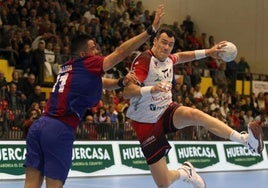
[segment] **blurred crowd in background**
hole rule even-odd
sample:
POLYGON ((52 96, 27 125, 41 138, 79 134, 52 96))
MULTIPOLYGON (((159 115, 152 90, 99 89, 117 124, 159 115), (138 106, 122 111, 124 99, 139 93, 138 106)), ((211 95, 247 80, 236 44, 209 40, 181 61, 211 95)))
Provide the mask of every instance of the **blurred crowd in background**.
MULTIPOLYGON (((70 44, 73 38, 81 34, 88 34, 94 39, 97 45, 99 54, 106 55, 110 53, 123 42, 145 30, 151 24, 155 13, 144 7, 142 1, 124 0, 49 0, 45 1, 31 0, 10 0, 0 1, 0 58, 8 61, 9 66, 14 67, 11 80, 7 81, 5 73, 0 69, 0 139, 24 139, 33 121, 40 116, 46 104, 46 94, 41 90, 43 86, 52 86, 61 65, 71 57, 70 44), (46 78, 50 78, 50 82, 46 82, 46 78)), ((202 60, 190 62, 183 65, 174 66, 173 100, 180 104, 200 109, 213 116, 225 122, 230 126, 239 131, 246 130, 247 123, 255 119, 259 120, 264 128, 264 138, 268 139, 268 93, 262 92, 257 94, 252 93, 248 96, 241 95, 236 90, 236 80, 250 81, 254 78, 250 71, 250 67, 245 57, 238 57, 239 61, 233 61, 228 63, 208 57, 202 60), (208 87, 205 93, 201 92, 201 86, 202 77, 212 77, 213 85, 208 87)), ((94 140, 112 140, 121 139, 130 140, 135 139, 135 135, 129 124, 129 120, 125 115, 128 105, 128 100, 123 99, 122 90, 109 91, 103 90, 102 100, 93 108, 89 109, 76 132, 77 139, 94 140)), ((176 42, 173 52, 209 48, 215 44, 214 35, 205 32, 197 33, 195 29, 195 24, 190 15, 186 15, 182 23, 175 21, 171 24, 165 25, 172 28, 176 34, 176 42)), ((169 135, 169 139, 182 140, 215 140, 219 139, 200 127, 190 127, 179 131, 175 134, 169 135)), ((131 65, 133 58, 143 51, 150 49, 151 41, 148 41, 113 69, 105 73, 105 77, 119 78, 127 74, 131 65)), ((263 75, 257 79, 263 81, 268 81, 267 75, 263 75)))

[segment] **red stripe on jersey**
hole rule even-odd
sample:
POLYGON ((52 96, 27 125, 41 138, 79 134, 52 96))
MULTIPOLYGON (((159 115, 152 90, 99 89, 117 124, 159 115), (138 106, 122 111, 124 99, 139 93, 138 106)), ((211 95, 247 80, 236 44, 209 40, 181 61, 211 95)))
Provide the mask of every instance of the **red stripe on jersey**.
POLYGON ((133 70, 136 74, 137 78, 140 83, 144 83, 143 82, 147 77, 149 70, 151 55, 152 57, 151 53, 148 52, 150 51, 148 51, 143 53, 138 57, 137 58, 133 64, 132 68, 133 70))

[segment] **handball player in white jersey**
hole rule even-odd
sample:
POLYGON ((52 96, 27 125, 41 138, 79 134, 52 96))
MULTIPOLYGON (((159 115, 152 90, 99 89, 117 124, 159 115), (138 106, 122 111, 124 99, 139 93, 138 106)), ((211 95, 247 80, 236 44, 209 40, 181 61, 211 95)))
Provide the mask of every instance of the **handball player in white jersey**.
POLYGON ((208 49, 180 52, 171 54, 175 43, 175 39, 173 31, 168 28, 162 28, 157 32, 153 41, 153 45, 151 49, 140 54, 133 62, 132 69, 135 73, 137 78, 137 83, 130 83, 124 90, 124 97, 130 99, 130 107, 128 108, 127 115, 131 120, 131 124, 135 131, 143 152, 148 164, 155 182, 157 186, 162 188, 169 187, 175 180, 183 180, 191 184, 196 188, 202 188, 206 187, 205 182, 201 176, 196 173, 191 163, 186 161, 182 166, 175 170, 169 170, 166 163, 166 157, 171 147, 166 138, 166 134, 171 133, 188 126, 202 126, 212 133, 220 137, 241 143, 248 147, 252 152, 261 153, 263 149, 262 130, 257 122, 251 122, 248 126, 248 133, 239 133, 221 121, 199 110, 184 106, 180 106, 172 101, 171 84, 173 77, 173 67, 174 65, 204 58, 210 56, 214 58, 219 58, 218 53, 223 51, 222 47, 226 45, 226 41, 223 41, 208 49))

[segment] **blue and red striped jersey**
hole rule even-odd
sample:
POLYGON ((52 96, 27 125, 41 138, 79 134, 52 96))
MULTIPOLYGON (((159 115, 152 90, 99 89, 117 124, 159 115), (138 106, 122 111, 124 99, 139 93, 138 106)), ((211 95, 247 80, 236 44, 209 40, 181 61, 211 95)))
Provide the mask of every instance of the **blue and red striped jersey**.
POLYGON ((77 127, 85 112, 88 108, 92 107, 99 102, 102 94, 102 76, 104 72, 103 69, 103 63, 104 57, 100 56, 88 56, 83 58, 75 60, 71 60, 62 65, 58 75, 57 80, 53 87, 52 91, 48 100, 44 114, 50 116, 54 117, 75 128, 77 127))

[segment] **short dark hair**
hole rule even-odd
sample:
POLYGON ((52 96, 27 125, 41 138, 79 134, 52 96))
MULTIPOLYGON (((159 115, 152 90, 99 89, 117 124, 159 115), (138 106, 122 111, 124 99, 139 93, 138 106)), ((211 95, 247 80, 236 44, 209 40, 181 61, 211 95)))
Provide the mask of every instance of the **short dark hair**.
POLYGON ((159 30, 158 30, 156 34, 156 38, 160 38, 159 37, 162 33, 166 33, 168 36, 169 37, 174 37, 175 39, 175 34, 173 30, 170 28, 166 26, 161 27, 159 30))
POLYGON ((77 55, 82 51, 86 51, 87 46, 88 48, 87 42, 88 44, 88 41, 92 39, 89 35, 83 34, 81 35, 79 35, 73 38, 73 40, 71 42, 71 53, 75 55, 77 55))

